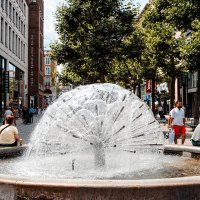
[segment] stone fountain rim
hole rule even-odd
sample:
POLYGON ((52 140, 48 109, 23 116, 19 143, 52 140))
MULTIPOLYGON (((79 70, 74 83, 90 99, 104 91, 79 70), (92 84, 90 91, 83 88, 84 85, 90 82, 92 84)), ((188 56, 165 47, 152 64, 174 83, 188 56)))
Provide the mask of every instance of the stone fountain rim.
POLYGON ((75 179, 69 179, 65 180, 59 179, 53 180, 55 179, 50 179, 28 178, 24 178, 16 177, 14 178, 10 176, 6 175, 1 175, 0 178, 0 185, 3 184, 7 185, 20 186, 29 186, 44 187, 48 187, 79 188, 131 188, 142 188, 163 187, 167 187, 196 185, 200 185, 200 176, 192 176, 188 177, 172 178, 154 179, 132 180, 91 180, 83 179, 85 180, 75 179))

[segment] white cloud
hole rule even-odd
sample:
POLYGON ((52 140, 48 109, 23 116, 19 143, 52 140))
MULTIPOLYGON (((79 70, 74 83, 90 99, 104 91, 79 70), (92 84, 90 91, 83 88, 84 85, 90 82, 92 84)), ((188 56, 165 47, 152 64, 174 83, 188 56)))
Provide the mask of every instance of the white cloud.
POLYGON ((49 48, 49 44, 54 42, 58 37, 56 32, 55 29, 55 24, 56 20, 55 17, 55 13, 57 6, 62 5, 60 4, 67 2, 64 0, 44 0, 44 48, 47 49, 49 48))

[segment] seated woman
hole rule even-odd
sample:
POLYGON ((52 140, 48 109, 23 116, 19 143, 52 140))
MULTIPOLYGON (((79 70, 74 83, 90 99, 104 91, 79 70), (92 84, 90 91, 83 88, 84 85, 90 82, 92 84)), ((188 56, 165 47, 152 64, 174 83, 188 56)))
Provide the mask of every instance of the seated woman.
POLYGON ((193 147, 194 146, 200 146, 200 123, 195 129, 191 139, 193 147))
POLYGON ((8 147, 13 146, 17 146, 19 141, 20 146, 21 144, 22 146, 22 140, 19 135, 18 133, 18 129, 14 126, 12 126, 12 124, 14 121, 14 116, 10 115, 7 115, 5 119, 5 124, 0 127, 0 146, 8 147))

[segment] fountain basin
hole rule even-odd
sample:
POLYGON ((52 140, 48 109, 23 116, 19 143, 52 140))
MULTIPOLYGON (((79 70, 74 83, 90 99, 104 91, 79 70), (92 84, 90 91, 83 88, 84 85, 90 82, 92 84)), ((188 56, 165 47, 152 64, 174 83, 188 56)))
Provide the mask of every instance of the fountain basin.
POLYGON ((10 147, 0 147, 0 158, 4 158, 13 157, 21 156, 28 147, 28 145, 26 144, 22 146, 10 147))
POLYGON ((66 199, 70 200, 79 199, 79 200, 84 199, 99 199, 110 200, 123 199, 130 200, 134 199, 141 200, 148 199, 177 200, 200 199, 200 176, 179 178, 158 179, 144 180, 103 180, 42 180, 36 179, 14 178, 7 176, 0 176, 0 194, 2 198, 6 200, 19 199, 55 199, 66 199))
MULTIPOLYGON (((7 200, 22 199, 26 198, 27 199, 59 199, 77 199, 81 200, 90 199, 100 199, 109 200, 124 199, 129 200, 135 199, 139 200, 148 199, 177 200, 200 199, 200 176, 195 176, 176 178, 151 179, 137 180, 74 180, 70 179, 64 180, 54 179, 42 179, 14 177, 2 175, 0 177, 0 194, 3 199, 7 200)), ((187 152, 199 154, 199 148, 191 146, 165 145, 165 149, 164 152, 187 152)), ((27 146, 25 145, 20 148, 26 150, 27 146)), ((12 152, 14 153, 14 149, 18 151, 18 148, 11 147, 13 148, 12 152)), ((0 149, 1 153, 4 149, 0 149)))

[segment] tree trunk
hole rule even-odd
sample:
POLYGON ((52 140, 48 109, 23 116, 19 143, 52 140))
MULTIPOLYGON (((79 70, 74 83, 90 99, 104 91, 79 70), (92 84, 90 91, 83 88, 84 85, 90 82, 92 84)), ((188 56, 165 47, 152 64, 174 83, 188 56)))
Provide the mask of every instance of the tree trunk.
POLYGON ((138 84, 138 96, 141 100, 141 84, 138 84))
POLYGON ((100 75, 101 77, 100 76, 100 81, 101 83, 105 83, 105 77, 104 70, 102 70, 100 75))
POLYGON ((175 95, 175 76, 172 76, 171 79, 171 87, 170 85, 171 89, 170 102, 170 109, 173 109, 174 105, 175 95))
POLYGON ((194 124, 196 124, 196 126, 199 122, 199 117, 200 113, 199 109, 200 105, 200 99, 199 101, 200 97, 200 69, 198 72, 197 88, 197 92, 195 97, 194 112, 194 124))
POLYGON ((152 112, 155 114, 153 115, 157 114, 155 112, 155 86, 156 80, 155 82, 155 77, 153 77, 152 80, 152 89, 151 93, 152 101, 152 112))
POLYGON ((181 85, 181 77, 178 77, 177 80, 177 94, 178 100, 181 100, 181 95, 180 91, 181 85))
POLYGON ((170 57, 171 67, 171 87, 170 85, 171 89, 170 102, 170 109, 173 109, 174 108, 175 94, 175 81, 176 77, 175 72, 175 68, 174 57, 172 56, 170 57))

